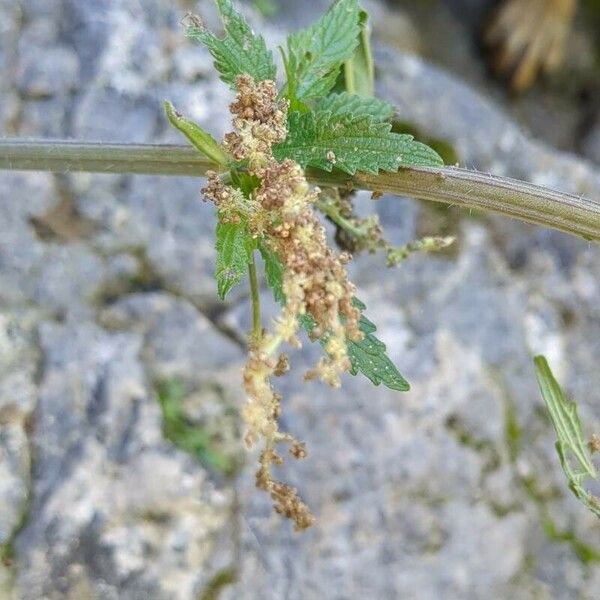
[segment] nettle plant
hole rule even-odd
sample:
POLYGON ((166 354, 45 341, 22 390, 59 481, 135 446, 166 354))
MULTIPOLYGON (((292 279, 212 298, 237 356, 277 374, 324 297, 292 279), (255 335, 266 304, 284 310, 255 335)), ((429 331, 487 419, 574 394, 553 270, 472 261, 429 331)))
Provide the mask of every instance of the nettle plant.
MULTIPOLYGON (((247 428, 245 440, 249 447, 262 443, 255 485, 270 494, 277 512, 293 520, 297 531, 309 527, 315 519, 294 488, 274 478, 272 466, 284 463, 280 447, 287 446, 290 455, 299 460, 307 455, 305 444, 278 427, 282 399, 272 382, 290 369, 289 356, 281 351, 284 344, 298 348, 301 328, 323 347, 323 356, 304 379, 317 379, 338 388, 342 373, 362 374, 374 382, 402 392, 410 387, 386 354, 384 344, 374 336, 375 326, 364 316, 365 306, 356 296, 355 286, 349 281, 346 266, 352 257, 347 251, 338 253, 329 246, 325 229, 316 211, 320 208, 352 241, 353 248, 386 249, 390 263, 398 262, 402 251, 386 244, 376 218, 358 219, 353 214, 351 192, 310 187, 303 170, 309 166, 353 175, 358 171, 376 174, 381 170, 395 173, 401 165, 443 166, 437 153, 411 136, 390 131, 393 106, 370 96, 352 93, 360 79, 360 91, 371 85, 372 71, 365 29, 366 17, 355 0, 340 0, 315 24, 290 36, 281 51, 286 79, 280 90, 276 83, 276 66, 262 36, 256 36, 229 0, 217 0, 225 31, 225 38, 214 37, 199 17, 187 16, 187 35, 208 46, 222 80, 236 93, 230 108, 233 128, 221 144, 166 103, 167 117, 199 151, 216 163, 220 170, 209 171, 202 196, 216 205, 217 290, 221 299, 248 275, 250 283, 253 323, 243 381, 248 400, 242 412, 247 428), (267 330, 262 326, 255 255, 263 257, 266 280, 282 310, 267 330)), ((449 240, 421 241, 424 247, 443 247, 449 240)))
MULTIPOLYGON (((183 20, 189 37, 207 46, 222 80, 232 88, 232 130, 221 143, 166 102, 166 117, 195 147, 83 144, 72 142, 0 141, 0 168, 203 175, 208 179, 201 195, 216 207, 216 285, 221 300, 248 276, 253 324, 248 340, 248 358, 242 374, 247 400, 243 410, 247 446, 262 445, 255 485, 269 494, 277 512, 293 520, 296 531, 309 527, 316 520, 293 487, 276 479, 272 470, 283 463, 283 449, 298 460, 307 455, 306 445, 278 427, 282 400, 272 381, 289 371, 290 361, 285 349, 299 347, 302 332, 322 346, 322 357, 304 377, 308 380, 317 379, 339 388, 342 374, 363 375, 373 383, 404 393, 410 386, 388 357, 355 287, 349 280, 346 265, 358 251, 385 252, 389 266, 397 265, 415 251, 435 251, 451 245, 453 238, 427 237, 401 247, 393 247, 385 239, 376 217, 358 218, 353 210, 353 189, 371 189, 375 198, 386 192, 493 211, 595 240, 600 239, 600 206, 595 202, 525 183, 443 165, 443 161, 432 148, 392 129, 393 106, 373 97, 373 67, 365 13, 356 0, 339 0, 314 25, 290 35, 281 53, 285 79, 279 87, 274 57, 261 36, 255 34, 230 0, 216 0, 224 28, 224 37, 217 37, 206 28, 201 18, 190 14, 183 20), (263 261, 265 279, 282 311, 266 328, 261 319, 257 260, 263 261), (330 247, 322 221, 323 216, 335 226, 340 252, 330 247)), ((600 447, 598 437, 586 443, 574 404, 566 400, 543 357, 535 358, 538 381, 558 436, 557 451, 572 491, 599 517, 599 501, 582 486, 585 479, 597 477, 590 455, 600 447)))

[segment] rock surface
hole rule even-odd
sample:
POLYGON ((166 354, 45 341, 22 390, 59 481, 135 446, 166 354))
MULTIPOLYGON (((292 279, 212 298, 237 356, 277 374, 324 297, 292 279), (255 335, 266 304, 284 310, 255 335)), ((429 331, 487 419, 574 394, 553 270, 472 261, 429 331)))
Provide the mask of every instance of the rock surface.
MULTIPOLYGON (((302 535, 293 534, 254 486, 254 454, 240 461, 241 344, 250 322, 243 289, 225 305, 215 302, 212 209, 198 200, 199 181, 189 178, 0 173, 0 597, 10 599, 191 600, 221 597, 269 600, 374 598, 379 599, 596 598, 600 583, 600 525, 568 492, 553 447, 554 435, 544 413, 532 372, 531 355, 544 352, 578 404, 589 432, 600 429, 598 353, 600 273, 597 248, 565 235, 493 217, 471 216, 405 199, 383 197, 375 206, 392 240, 399 244, 444 228, 460 237, 453 254, 413 257, 398 270, 386 271, 382 257, 360 256, 351 271, 391 356, 412 384, 412 392, 401 395, 348 376, 340 392, 302 382, 302 373, 315 362, 316 349, 308 345, 292 356, 293 371, 278 383, 284 396, 283 426, 308 444, 308 459, 286 464, 283 477, 298 487, 319 518, 316 527, 302 535), (180 388, 186 418, 199 425, 203 437, 192 457, 167 430, 161 407, 180 388), (219 470, 223 455, 236 467, 219 470)), ((164 123, 160 103, 166 98, 219 137, 227 129, 228 90, 214 76, 206 53, 183 40, 178 23, 190 8, 211 15, 207 2, 115 0, 0 1, 0 132, 8 135, 73 137, 114 141, 163 142, 181 141, 164 123)), ((481 69, 470 85, 414 56, 378 48, 379 93, 397 105, 400 117, 427 135, 444 138, 455 147, 462 164, 600 198, 598 167, 533 140, 496 103, 470 86, 484 81, 481 69)), ((282 30, 317 13, 318 3, 292 3, 275 24, 261 23, 270 39, 281 39, 282 30)), ((375 10, 375 28, 385 34, 386 7, 375 10)), ((409 15, 395 16, 411 32, 409 15)), ((360 194, 357 203, 369 207, 368 195, 360 194)), ((416 28, 410 44, 420 47, 416 28)))

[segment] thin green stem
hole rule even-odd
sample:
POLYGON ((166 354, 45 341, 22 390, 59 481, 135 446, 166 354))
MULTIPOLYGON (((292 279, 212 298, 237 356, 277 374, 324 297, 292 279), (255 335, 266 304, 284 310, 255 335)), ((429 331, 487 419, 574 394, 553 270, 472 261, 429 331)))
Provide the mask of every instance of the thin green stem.
POLYGON ((258 281, 255 256, 253 251, 251 258, 251 261, 248 266, 251 295, 253 324, 252 335, 253 341, 257 341, 261 338, 262 334, 260 298, 260 290, 258 281))
POLYGON ((339 209, 334 202, 327 200, 319 200, 315 203, 315 207, 328 217, 332 220, 331 221, 350 234, 354 237, 362 240, 362 239, 366 237, 364 231, 357 227, 348 219, 341 214, 339 209))
MULTIPOLYGON (((482 209, 579 236, 592 241, 600 241, 600 198, 589 199, 549 189, 529 183, 458 168, 413 168, 402 168, 398 173, 382 173, 375 175, 360 173, 353 177, 340 173, 329 173, 316 169, 306 169, 307 176, 312 183, 330 186, 346 186, 413 197, 468 208, 482 209)), ((155 175, 179 175, 202 176, 210 169, 218 169, 215 165, 202 156, 192 147, 169 145, 145 145, 82 143, 58 141, 32 141, 0 140, 0 169, 48 171, 58 172, 81 171, 107 173, 131 173, 155 175)))

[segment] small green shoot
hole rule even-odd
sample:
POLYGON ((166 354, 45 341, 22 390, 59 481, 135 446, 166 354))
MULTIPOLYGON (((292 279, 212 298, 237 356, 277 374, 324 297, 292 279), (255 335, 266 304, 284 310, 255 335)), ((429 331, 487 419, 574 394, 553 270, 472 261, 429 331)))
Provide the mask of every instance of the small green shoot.
POLYGON ((163 433, 165 438, 173 443, 176 447, 193 456, 206 466, 227 475, 232 474, 235 470, 236 466, 233 460, 215 449, 213 437, 203 428, 191 422, 186 416, 182 406, 186 394, 184 384, 179 379, 169 379, 159 383, 157 387, 157 393, 163 416, 163 433))
POLYGON ((538 383, 557 436, 556 448, 562 468, 567 478, 571 490, 584 505, 597 516, 600 517, 600 500, 583 488, 582 484, 587 479, 597 479, 597 470, 592 462, 590 448, 584 437, 581 422, 578 415, 576 404, 568 400, 554 377, 544 356, 536 356, 534 361, 538 383), (575 461, 576 467, 571 466, 571 459, 575 461))
POLYGON ((370 43, 370 35, 368 23, 368 13, 362 9, 359 13, 359 23, 360 29, 359 38, 359 42, 353 54, 349 59, 345 61, 343 68, 344 86, 349 93, 358 95, 364 97, 372 97, 374 94, 374 66, 370 43))
POLYGON ((226 166, 230 159, 221 146, 211 135, 194 122, 184 117, 176 111, 172 103, 165 101, 164 105, 166 114, 170 124, 176 128, 187 137, 188 140, 203 154, 213 161, 219 166, 226 166))

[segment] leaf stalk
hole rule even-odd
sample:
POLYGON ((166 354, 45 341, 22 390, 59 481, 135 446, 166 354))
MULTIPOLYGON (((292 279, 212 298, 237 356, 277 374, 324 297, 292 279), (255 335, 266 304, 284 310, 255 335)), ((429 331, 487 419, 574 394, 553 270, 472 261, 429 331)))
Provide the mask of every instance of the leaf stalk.
POLYGON ((248 267, 251 296, 253 324, 252 337, 253 342, 257 342, 262 336, 261 314, 260 299, 260 289, 257 274, 255 255, 253 251, 248 267))

